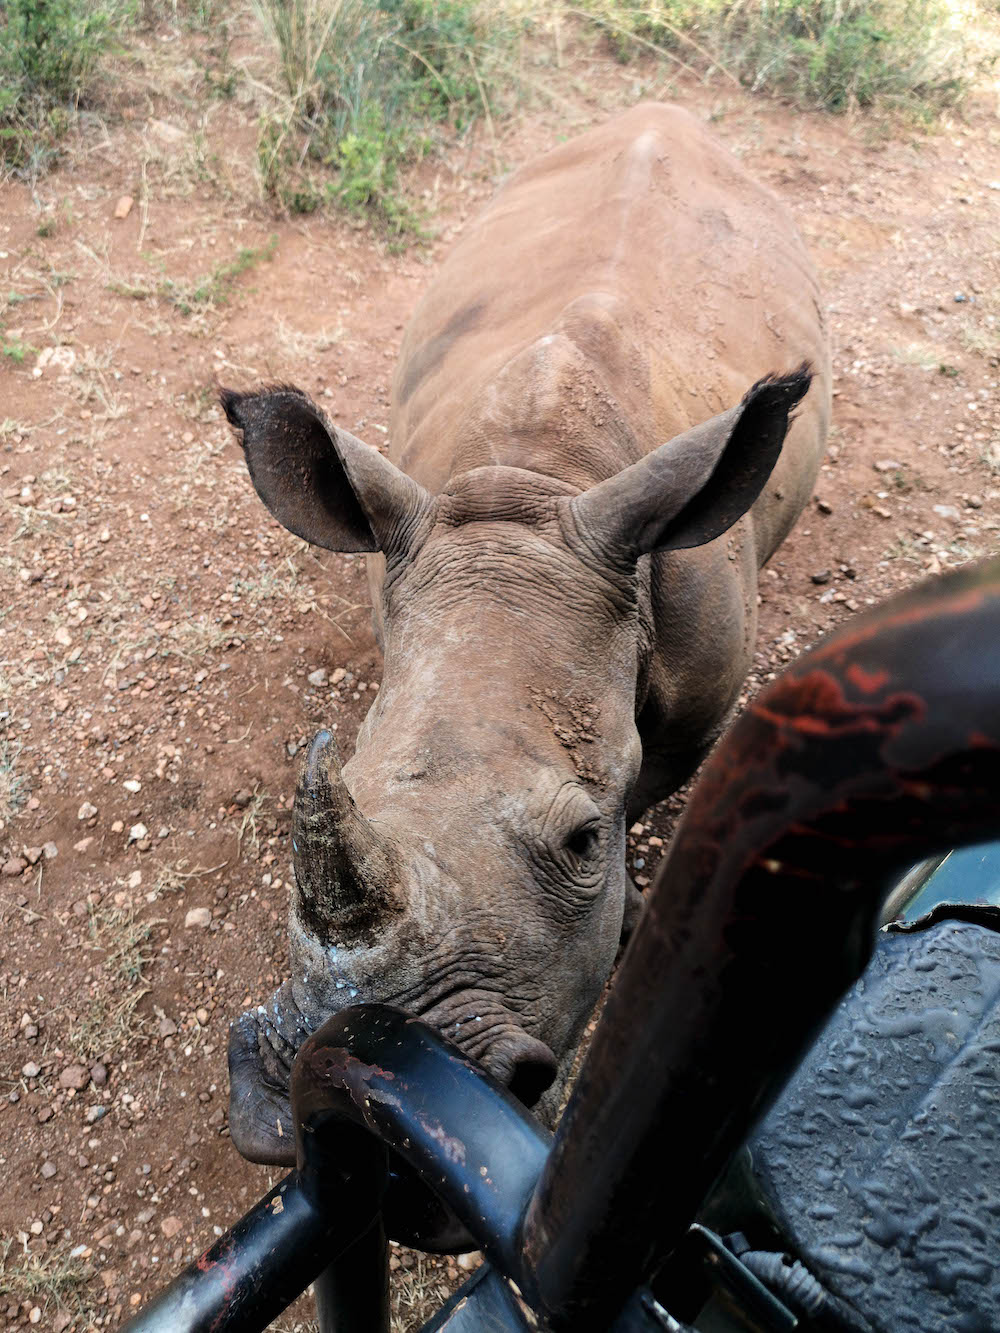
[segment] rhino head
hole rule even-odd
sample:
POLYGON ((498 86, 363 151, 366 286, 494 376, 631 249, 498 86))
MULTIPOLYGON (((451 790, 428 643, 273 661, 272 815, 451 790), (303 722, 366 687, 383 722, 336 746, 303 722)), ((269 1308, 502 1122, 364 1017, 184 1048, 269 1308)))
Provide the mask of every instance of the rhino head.
POLYGON ((295 1159, 287 1090, 290 1066, 299 1045, 327 1017, 353 1003, 389 1002, 430 1022, 546 1116, 555 1111, 583 1029, 617 955, 626 901, 625 843, 628 799, 643 760, 637 724, 653 643, 649 553, 703 546, 728 529, 756 500, 781 450, 790 411, 809 387, 806 370, 761 382, 737 405, 586 489, 517 467, 485 466, 456 474, 434 495, 381 454, 330 423, 302 392, 286 387, 221 395, 225 413, 239 431, 254 486, 271 511, 293 534, 337 551, 381 553, 385 565, 376 612, 382 623, 385 677, 344 767, 329 733, 315 737, 300 772, 292 824, 295 883, 290 915, 290 977, 268 1003, 241 1016, 230 1034, 231 1134, 239 1150, 251 1160, 285 1164, 295 1159))

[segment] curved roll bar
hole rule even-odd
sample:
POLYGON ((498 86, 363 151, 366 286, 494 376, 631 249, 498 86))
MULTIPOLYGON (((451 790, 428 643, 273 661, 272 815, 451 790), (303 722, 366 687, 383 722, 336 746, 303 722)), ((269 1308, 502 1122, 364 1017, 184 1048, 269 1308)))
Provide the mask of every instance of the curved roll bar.
MULTIPOLYGON (((710 758, 647 899, 553 1144, 511 1095, 424 1024, 381 1006, 361 1006, 332 1018, 302 1046, 293 1073, 298 1169, 280 1185, 309 1211, 259 1205, 127 1327, 135 1333, 263 1329, 281 1258, 262 1263, 252 1237, 263 1233, 287 1257, 295 1248, 278 1226, 284 1216, 311 1239, 295 1253, 297 1291, 328 1265, 320 1287, 321 1328, 336 1306, 338 1333, 380 1333, 386 1328, 384 1242, 377 1218, 387 1178, 386 1146, 416 1170, 486 1252, 493 1269, 426 1327, 456 1333, 527 1326, 502 1276, 515 1282, 524 1301, 554 1331, 679 1329, 643 1294, 642 1287, 689 1228, 705 1195, 871 954, 880 908, 895 879, 916 860, 953 846, 1000 836, 1000 559, 931 582, 850 624, 799 660, 754 700, 710 758), (225 1255, 226 1280, 210 1298, 196 1271, 213 1271, 225 1255), (192 1315, 191 1293, 203 1290, 206 1298, 192 1315)), ((398 1206, 385 1194, 386 1221, 398 1206)))

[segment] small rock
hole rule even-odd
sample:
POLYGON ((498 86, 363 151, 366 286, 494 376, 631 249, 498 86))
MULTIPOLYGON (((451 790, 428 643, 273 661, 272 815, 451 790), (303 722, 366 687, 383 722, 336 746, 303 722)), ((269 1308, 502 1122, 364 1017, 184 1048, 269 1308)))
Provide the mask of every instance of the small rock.
POLYGON ((883 507, 877 506, 873 506, 872 511, 875 515, 883 519, 889 519, 892 517, 891 512, 883 507))
POLYGON ((42 854, 46 860, 54 860, 58 855, 58 848, 55 842, 49 841, 42 845, 42 854))
POLYGON ((829 582, 831 578, 831 570, 825 570, 814 573, 810 576, 813 583, 817 585, 823 585, 829 582))
POLYGON ((172 1238, 182 1230, 183 1225, 182 1220, 175 1216, 169 1216, 161 1221, 160 1226, 163 1235, 168 1239, 172 1238))
POLYGON ((95 1123, 106 1115, 108 1109, 103 1105, 96 1105, 89 1107, 86 1116, 86 1121, 89 1125, 95 1123))
POLYGON ((79 821, 85 821, 95 817, 98 813, 97 807, 89 802, 85 802, 79 807, 77 817, 79 821))
POLYGON ((983 502, 982 497, 972 494, 965 497, 964 502, 968 508, 975 510, 981 509, 983 502))
POLYGON ((346 677, 346 669, 342 667, 337 667, 330 677, 330 684, 335 685, 339 684, 346 677))
POLYGON ((208 1010, 203 1007, 198 1007, 195 1015, 199 1025, 204 1027, 208 1024, 210 1017, 208 1010))
POLYGON ((141 841, 147 839, 149 835, 147 827, 141 822, 132 826, 129 831, 128 840, 129 843, 141 841))
POLYGON ((165 1016, 160 1020, 157 1031, 160 1038, 170 1037, 177 1034, 178 1029, 175 1021, 165 1016))
POLYGON ((42 854, 42 847, 25 847, 23 850, 24 855, 31 866, 36 865, 41 858, 42 854))
POLYGON ((72 637, 68 629, 63 626, 61 626, 56 629, 53 637, 58 644, 67 648, 72 645, 72 637))
POLYGON ((3 864, 1 874, 6 877, 15 877, 20 875, 26 867, 26 863, 24 859, 20 857, 12 857, 3 864))
POLYGON ((310 685, 317 687, 323 687, 327 685, 329 677, 327 672, 324 668, 320 668, 308 674, 307 680, 310 685))
POLYGON ((34 1062, 27 1062, 22 1068, 22 1075, 27 1078, 36 1078, 40 1072, 40 1067, 34 1062))
POLYGON ((823 514, 830 515, 833 511, 833 507, 828 501, 821 499, 817 499, 816 503, 818 511, 823 514))
POLYGON ((74 850, 80 853, 85 852, 92 845, 95 840, 93 836, 89 836, 80 840, 74 844, 74 850))
POLYGON ((139 888, 142 883, 142 872, 139 870, 135 870, 130 874, 127 882, 128 888, 133 890, 139 888))
POLYGON ((120 196, 115 206, 114 215, 115 219, 122 220, 128 217, 134 202, 133 196, 127 194, 120 196))
POLYGON ((933 507, 933 512, 942 517, 957 521, 960 519, 960 514, 958 509, 954 506, 941 504, 935 504, 933 507))
POLYGON ((45 1161, 40 1168, 40 1172, 43 1178, 50 1179, 57 1174, 57 1167, 52 1161, 45 1161))
POLYGON ((111 826, 111 831, 115 833, 120 833, 124 831, 124 823, 120 820, 115 820, 111 826))
POLYGON ((90 1071, 83 1065, 70 1065, 59 1074, 59 1085, 67 1089, 82 1090, 90 1083, 90 1071))
POLYGON ((94 1086, 98 1088, 102 1088, 107 1085, 108 1073, 106 1066, 102 1063, 97 1063, 90 1068, 90 1077, 94 1086))
POLYGON ((955 303, 964 303, 967 301, 967 297, 964 293, 959 291, 955 293, 953 298, 955 303))
POLYGON ((185 918, 185 928, 207 928, 211 923, 212 917, 210 908, 205 907, 197 907, 188 911, 185 918))
POLYGON ((875 471, 882 473, 900 470, 903 465, 897 461, 892 459, 879 459, 872 464, 875 471))
POLYGON ((240 809, 246 809, 250 804, 252 799, 252 795, 247 789, 241 789, 233 798, 233 804, 240 809))
POLYGON ((128 779, 123 782, 122 785, 125 790, 133 794, 138 793, 141 789, 142 783, 136 779, 128 779))

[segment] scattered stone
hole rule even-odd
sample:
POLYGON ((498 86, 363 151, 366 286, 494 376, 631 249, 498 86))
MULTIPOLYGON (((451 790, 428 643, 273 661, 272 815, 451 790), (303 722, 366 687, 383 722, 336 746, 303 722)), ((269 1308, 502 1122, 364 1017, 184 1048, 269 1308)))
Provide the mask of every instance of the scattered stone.
POLYGON ((876 472, 883 473, 901 470, 902 464, 892 459, 880 459, 873 462, 873 467, 876 472))
POLYGON ((74 850, 79 853, 86 852, 95 840, 93 836, 89 836, 80 840, 74 844, 74 850))
POLYGON ((956 521, 960 521, 960 511, 954 506, 942 504, 936 504, 932 507, 934 513, 942 517, 956 521))
POLYGON ((24 855, 31 866, 36 865, 42 856, 42 847, 26 847, 22 850, 24 855))
POLYGON ((43 844, 42 849, 42 854, 46 860, 54 860, 58 855, 58 848, 55 842, 50 841, 43 844))
POLYGON ((128 840, 129 843, 142 841, 148 838, 149 834, 147 827, 141 822, 132 826, 129 831, 128 840))
POLYGON ((810 576, 812 583, 819 585, 823 585, 829 582, 831 578, 831 570, 825 570, 814 573, 810 576))
POLYGON ((139 888, 142 883, 142 874, 141 870, 135 870, 130 874, 127 882, 128 888, 133 890, 139 888))
POLYGON ((161 1038, 171 1037, 177 1034, 178 1028, 176 1022, 165 1016, 160 1019, 158 1027, 158 1036, 161 1038))
POLYGON ((252 799, 252 795, 247 789, 241 789, 233 798, 233 804, 239 809, 246 809, 250 804, 252 799))
POLYGON ((964 497, 964 502, 967 507, 975 510, 982 509, 983 501, 980 496, 973 494, 964 497))
POLYGON ((20 875, 26 867, 26 861, 22 858, 18 856, 9 859, 3 864, 1 874, 6 877, 15 877, 20 875))
POLYGON ((106 1115, 108 1109, 103 1105, 94 1105, 89 1108, 86 1114, 86 1121, 89 1125, 95 1123, 106 1115))
POLYGON ((310 673, 307 677, 308 683, 315 687, 323 687, 327 685, 329 679, 327 671, 322 667, 310 673))
POLYGON ((336 685, 343 681, 347 673, 345 668, 341 667, 337 667, 330 677, 329 684, 336 685))
POLYGON ((182 1220, 175 1216, 170 1216, 161 1220, 160 1227, 163 1234, 167 1239, 172 1238, 182 1230, 183 1225, 182 1220))
POLYGON ((965 293, 959 291, 954 293, 954 299, 953 297, 955 303, 964 303, 967 301, 967 297, 965 293))
POLYGON ((199 1007, 196 1011, 195 1015, 199 1025, 203 1027, 207 1025, 210 1019, 209 1011, 203 1007, 199 1007))
POLYGON ((128 216, 133 206, 134 200, 131 195, 126 194, 119 197, 115 207, 114 214, 115 219, 122 220, 128 216))
POLYGON ((212 917, 210 908, 205 907, 197 907, 188 911, 185 918, 185 928, 207 928, 211 923, 212 917))
POLYGON ((883 507, 879 506, 873 506, 872 511, 875 515, 883 519, 890 519, 892 516, 891 512, 883 507))
POLYGON ((91 802, 85 802, 79 807, 77 817, 79 821, 85 821, 95 817, 98 813, 98 809, 91 802))
POLYGON ((53 637, 59 645, 67 648, 72 645, 72 637, 68 629, 63 626, 61 626, 56 629, 53 637))
POLYGON ((816 503, 818 511, 823 514, 828 515, 833 513, 833 506, 827 501, 823 499, 817 499, 816 503))
POLYGON ((22 1075, 27 1078, 36 1078, 40 1072, 40 1067, 34 1062, 27 1062, 22 1068, 22 1075))
POLYGON ((70 1065, 59 1074, 59 1087, 80 1091, 87 1087, 90 1081, 90 1072, 84 1065, 70 1065))
POLYGON ((106 1066, 102 1063, 96 1063, 90 1069, 90 1077, 94 1086, 98 1088, 102 1088, 107 1085, 108 1073, 106 1066))
POLYGON ((57 1174, 57 1166, 51 1161, 47 1160, 41 1165, 40 1172, 43 1178, 50 1179, 57 1174))
POLYGON ((122 785, 125 790, 133 794, 138 793, 141 789, 142 783, 136 779, 128 779, 123 782, 122 785))
POLYGON ((114 833, 120 833, 124 831, 124 823, 120 820, 115 820, 111 826, 111 831, 114 833))

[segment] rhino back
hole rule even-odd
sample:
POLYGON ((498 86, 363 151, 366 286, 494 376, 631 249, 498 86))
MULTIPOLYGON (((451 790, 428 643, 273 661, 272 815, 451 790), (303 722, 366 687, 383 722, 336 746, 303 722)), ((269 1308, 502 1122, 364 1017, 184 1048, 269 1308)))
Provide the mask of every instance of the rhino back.
POLYGON ((544 471, 583 487, 609 475, 679 432, 734 403, 760 375, 810 360, 818 373, 771 483, 754 510, 761 559, 781 540, 811 488, 826 428, 830 384, 825 332, 815 276, 793 221, 783 205, 710 136, 693 116, 676 106, 641 105, 547 154, 514 175, 466 231, 441 268, 408 327, 393 389, 392 456, 429 489, 439 491, 454 473, 489 462, 544 471))

